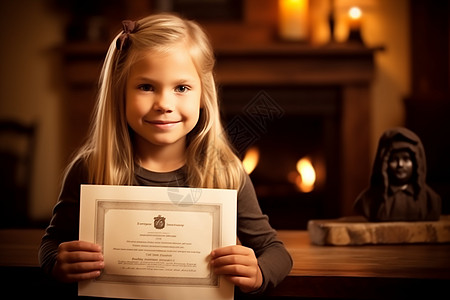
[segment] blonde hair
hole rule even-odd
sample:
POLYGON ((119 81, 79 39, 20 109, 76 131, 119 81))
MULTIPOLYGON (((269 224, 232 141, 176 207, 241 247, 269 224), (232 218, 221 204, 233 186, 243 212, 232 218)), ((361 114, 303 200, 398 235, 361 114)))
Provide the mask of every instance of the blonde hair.
POLYGON ((228 141, 220 119, 218 99, 213 73, 213 69, 215 61, 212 48, 207 37, 199 25, 192 21, 185 20, 173 15, 165 14, 160 14, 147 17, 137 21, 135 30, 127 36, 127 46, 122 50, 116 49, 116 40, 124 33, 119 33, 111 44, 107 53, 99 80, 99 90, 96 107, 93 117, 90 134, 86 143, 79 151, 72 164, 83 157, 87 163, 90 182, 96 184, 121 185, 132 185, 134 181, 134 157, 132 141, 131 137, 132 133, 127 124, 125 110, 125 90, 128 73, 131 67, 140 57, 143 51, 166 51, 175 45, 185 44, 193 60, 201 81, 201 110, 199 120, 194 129, 187 135, 186 162, 187 182, 191 187, 239 189, 243 181, 244 172, 240 161, 233 151, 228 141))

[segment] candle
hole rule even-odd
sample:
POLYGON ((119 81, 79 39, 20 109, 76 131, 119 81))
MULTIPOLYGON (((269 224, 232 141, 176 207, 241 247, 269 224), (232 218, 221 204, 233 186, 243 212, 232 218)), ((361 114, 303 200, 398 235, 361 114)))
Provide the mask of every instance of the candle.
POLYGON ((279 34, 282 39, 294 41, 298 41, 307 40, 308 36, 308 0, 279 0, 279 34))
POLYGON ((349 32, 348 41, 355 42, 363 44, 363 41, 361 35, 361 25, 362 13, 361 9, 355 6, 350 8, 348 13, 349 17, 349 32))
POLYGON ((350 8, 348 13, 349 17, 349 30, 352 31, 359 31, 361 27, 361 22, 362 12, 360 8, 355 6, 350 8))

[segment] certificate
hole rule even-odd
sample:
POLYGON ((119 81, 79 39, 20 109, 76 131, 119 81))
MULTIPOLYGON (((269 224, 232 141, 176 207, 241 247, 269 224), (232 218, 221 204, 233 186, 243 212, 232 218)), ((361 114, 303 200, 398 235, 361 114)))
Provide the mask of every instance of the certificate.
POLYGON ((79 239, 102 245, 105 264, 102 274, 94 280, 80 282, 78 286, 78 294, 84 296, 144 299, 233 299, 234 286, 223 278, 214 274, 209 266, 209 254, 213 249, 236 244, 236 191, 232 190, 165 187, 81 185, 79 239))

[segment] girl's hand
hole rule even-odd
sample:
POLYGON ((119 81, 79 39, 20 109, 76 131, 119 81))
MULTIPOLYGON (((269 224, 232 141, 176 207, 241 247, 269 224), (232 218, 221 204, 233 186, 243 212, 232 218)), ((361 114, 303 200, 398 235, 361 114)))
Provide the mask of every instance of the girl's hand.
POLYGON ((57 279, 63 282, 76 282, 84 280, 93 279, 99 276, 104 266, 103 256, 99 245, 88 242, 80 241, 73 241, 69 242, 65 242, 60 244, 58 248, 57 259, 52 271, 52 275, 57 279))
POLYGON ((224 275, 234 284, 240 288, 242 292, 247 293, 257 290, 262 284, 263 279, 261 271, 259 267, 257 259, 253 250, 250 248, 245 247, 241 245, 236 245, 216 249, 211 252, 211 266, 215 274, 224 275))

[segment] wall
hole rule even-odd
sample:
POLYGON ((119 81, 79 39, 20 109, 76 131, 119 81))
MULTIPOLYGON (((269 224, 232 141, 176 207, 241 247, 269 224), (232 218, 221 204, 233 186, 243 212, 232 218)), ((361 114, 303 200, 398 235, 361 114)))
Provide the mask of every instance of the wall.
POLYGON ((37 127, 37 142, 33 169, 32 196, 29 214, 34 220, 47 219, 51 214, 51 210, 56 201, 59 190, 58 184, 61 170, 59 144, 59 113, 61 104, 59 74, 55 73, 58 64, 56 48, 63 40, 63 17, 48 10, 45 1, 22 0, 18 1, 0 1, 0 38, 1 44, 0 67, 0 118, 14 119, 27 124, 35 123, 37 127))
MULTIPOLYGON (((386 129, 397 126, 403 126, 405 122, 404 98, 409 96, 411 92, 411 78, 410 23, 410 0, 335 0, 336 18, 336 26, 335 39, 339 42, 345 41, 348 35, 347 16, 348 8, 355 4, 361 7, 363 13, 362 17, 361 34, 366 46, 371 47, 383 46, 384 50, 377 52, 375 57, 376 65, 376 72, 372 87, 371 120, 371 157, 374 157, 379 138, 386 129)), ((319 25, 313 32, 313 42, 320 44, 329 39, 329 35, 326 34, 326 25, 323 20, 319 25)), ((322 21, 328 10, 328 1, 320 0, 309 0, 316 5, 318 12, 315 17, 319 18, 321 13, 322 21)))
MULTIPOLYGON (((48 9, 48 1, 42 0, 0 1, 0 38, 1 44, 0 67, 0 118, 15 118, 27 123, 35 122, 38 126, 36 156, 33 175, 32 190, 32 204, 29 209, 32 216, 37 219, 48 218, 58 196, 61 172, 64 166, 60 149, 60 135, 67 134, 59 131, 61 105, 63 104, 61 75, 57 69, 59 65, 57 46, 63 44, 65 17, 48 9)), ((372 88, 371 119, 372 129, 371 140, 373 157, 379 137, 384 130, 390 127, 404 125, 404 114, 403 99, 410 94, 409 6, 409 0, 380 0, 371 2, 376 4, 364 15, 363 36, 367 46, 376 46, 383 45, 385 49, 376 55, 376 75, 372 88)))
POLYGON ((371 138, 372 142, 372 157, 374 157, 379 138, 386 129, 396 126, 404 126, 405 118, 404 98, 408 96, 411 92, 410 40, 409 23, 409 0, 377 0, 377 8, 367 14, 362 34, 368 46, 372 46, 381 45, 385 47, 385 51, 380 51, 376 56, 376 74, 372 88, 372 134, 371 138))

